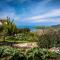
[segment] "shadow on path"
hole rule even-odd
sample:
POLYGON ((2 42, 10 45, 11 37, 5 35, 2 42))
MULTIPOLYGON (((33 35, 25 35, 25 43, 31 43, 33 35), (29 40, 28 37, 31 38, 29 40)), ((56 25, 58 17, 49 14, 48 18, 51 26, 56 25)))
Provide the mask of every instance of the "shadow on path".
POLYGON ((0 46, 4 45, 9 46, 14 46, 12 45, 17 44, 17 42, 0 42, 0 46))

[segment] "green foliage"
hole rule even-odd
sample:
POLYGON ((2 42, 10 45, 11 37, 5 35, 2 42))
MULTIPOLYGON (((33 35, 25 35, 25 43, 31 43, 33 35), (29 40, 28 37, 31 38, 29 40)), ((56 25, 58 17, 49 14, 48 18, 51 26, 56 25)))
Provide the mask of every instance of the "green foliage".
POLYGON ((4 41, 4 37, 5 37, 5 41, 9 42, 10 41, 18 42, 19 41, 24 41, 33 42, 37 42, 37 38, 38 36, 34 33, 29 32, 27 33, 21 33, 13 35, 5 36, 0 36, 0 41, 4 41))
POLYGON ((7 18, 6 23, 3 24, 5 34, 10 35, 14 35, 16 33, 16 29, 17 29, 15 24, 14 24, 12 20, 11 22, 9 18, 8 20, 7 18))
POLYGON ((2 24, 1 26, 0 24, 0 32, 2 32, 3 28, 2 24))
POLYGON ((52 57, 56 57, 57 54, 53 52, 51 52, 46 49, 34 48, 30 50, 28 50, 26 54, 27 54, 27 59, 30 60, 48 60, 52 57))
POLYGON ((24 54, 21 53, 20 50, 7 46, 4 46, 0 47, 0 59, 6 60, 23 60, 27 58, 25 57, 24 54), (6 59, 4 59, 4 58, 5 58, 6 59))
MULTIPOLYGON (((3 23, 0 27, 0 33, 1 31, 0 35, 4 36, 3 39, 3 41, 8 40, 24 40, 22 41, 28 40, 27 36, 29 36, 26 34, 30 33, 30 29, 28 28, 18 29, 14 23, 14 22, 9 19, 11 18, 6 18, 8 19, 3 20, 2 19, 3 23)), ((2 38, 3 37, 0 38, 1 40, 2 38)))
POLYGON ((34 41, 37 41, 37 35, 33 33, 18 33, 20 34, 16 34, 15 38, 19 41, 32 41, 30 42, 34 41))
POLYGON ((57 57, 57 54, 54 52, 48 51, 47 49, 35 48, 27 50, 25 53, 22 53, 20 49, 13 48, 8 46, 1 46, 0 49, 0 60, 2 59, 5 60, 48 60, 52 57, 57 57))
POLYGON ((36 26, 33 28, 40 29, 46 29, 51 27, 48 26, 36 26))
POLYGON ((18 54, 20 53, 15 53, 11 58, 10 60, 26 60, 26 58, 24 54, 22 53, 18 54))
POLYGON ((15 36, 6 36, 5 39, 5 41, 11 41, 9 40, 13 41, 16 41, 17 40, 15 36))
POLYGON ((40 36, 39 36, 38 40, 38 44, 40 48, 47 48, 56 47, 60 47, 60 31, 59 33, 60 30, 49 30, 48 32, 40 36))
POLYGON ((4 46, 0 47, 0 57, 3 57, 1 58, 8 56, 13 56, 15 53, 19 53, 19 50, 12 48, 8 46, 4 46))
POLYGON ((30 32, 30 29, 28 28, 20 28, 22 29, 17 29, 18 31, 18 33, 25 33, 30 32))

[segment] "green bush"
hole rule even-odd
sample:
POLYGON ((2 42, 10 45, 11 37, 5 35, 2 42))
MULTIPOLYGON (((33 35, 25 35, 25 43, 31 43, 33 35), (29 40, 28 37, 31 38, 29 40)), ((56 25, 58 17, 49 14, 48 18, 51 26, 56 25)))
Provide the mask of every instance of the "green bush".
POLYGON ((32 41, 30 42, 34 41, 37 41, 37 35, 33 33, 18 33, 20 34, 16 34, 15 39, 18 41, 32 41))
POLYGON ((26 60, 26 59, 25 55, 21 53, 19 54, 20 53, 15 53, 10 60, 26 60))
POLYGON ((0 49, 0 60, 2 59, 3 60, 49 60, 49 58, 53 57, 57 57, 57 54, 55 52, 51 52, 46 49, 36 48, 30 49, 28 50, 24 53, 21 52, 20 49, 13 48, 8 46, 1 46, 0 49))
POLYGON ((1 47, 0 48, 0 59, 1 59, 5 60, 2 58, 5 58, 7 60, 23 60, 27 58, 24 56, 25 55, 21 53, 20 50, 7 46, 3 46, 1 47))
POLYGON ((27 50, 26 56, 27 54, 27 59, 30 60, 47 60, 52 57, 56 57, 58 55, 54 52, 51 52, 46 49, 34 48, 32 49, 28 51, 27 50))
POLYGON ((17 33, 26 33, 30 32, 30 29, 28 28, 19 28, 21 29, 17 29, 17 33))
POLYGON ((17 39, 13 36, 7 36, 6 35, 5 40, 12 40, 12 41, 17 39))
POLYGON ((43 32, 43 35, 39 36, 38 41, 38 46, 41 48, 47 48, 56 47, 60 47, 60 33, 57 29, 56 31, 54 30, 49 30, 48 32, 44 34, 43 32))

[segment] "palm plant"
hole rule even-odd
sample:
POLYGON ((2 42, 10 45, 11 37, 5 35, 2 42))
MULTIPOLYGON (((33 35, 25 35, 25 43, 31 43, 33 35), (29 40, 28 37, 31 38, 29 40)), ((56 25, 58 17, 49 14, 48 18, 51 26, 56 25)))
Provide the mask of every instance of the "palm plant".
POLYGON ((14 35, 15 34, 17 29, 15 24, 13 23, 14 22, 9 20, 11 19, 7 19, 5 23, 3 25, 5 34, 12 35, 14 35))
POLYGON ((17 30, 16 25, 12 22, 14 21, 10 21, 10 18, 6 18, 8 19, 3 20, 2 29, 3 27, 2 31, 3 39, 5 42, 5 38, 8 34, 9 36, 12 35, 16 34, 17 30))

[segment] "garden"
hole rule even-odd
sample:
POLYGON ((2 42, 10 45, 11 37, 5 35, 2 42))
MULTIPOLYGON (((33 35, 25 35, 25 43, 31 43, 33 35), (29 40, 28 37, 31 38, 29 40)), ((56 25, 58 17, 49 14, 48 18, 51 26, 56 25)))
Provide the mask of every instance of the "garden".
POLYGON ((46 28, 48 29, 44 28, 42 30, 43 32, 40 36, 37 32, 33 31, 35 32, 30 32, 30 29, 28 28, 17 28, 13 20, 12 22, 10 19, 6 19, 8 20, 3 20, 3 24, 1 25, 0 26, 0 60, 54 60, 52 59, 56 60, 60 60, 59 56, 60 58, 60 28, 54 29, 56 28, 46 28), (18 45, 22 45, 24 46, 22 47, 18 46, 20 47, 16 46, 18 45), (34 45, 33 47, 30 47, 31 44, 31 46, 34 45), (27 45, 25 47, 24 44, 27 45), (26 43, 28 44, 26 44, 24 43, 26 43), (48 32, 45 32, 46 31, 48 32), (29 47, 26 47, 27 46, 29 47), (51 49, 52 48, 54 49, 51 49))

